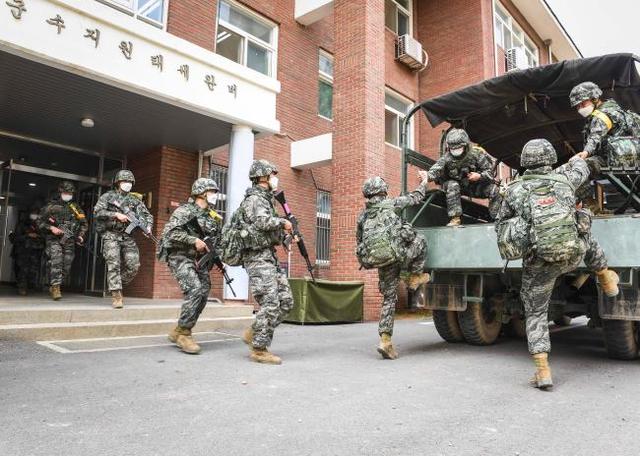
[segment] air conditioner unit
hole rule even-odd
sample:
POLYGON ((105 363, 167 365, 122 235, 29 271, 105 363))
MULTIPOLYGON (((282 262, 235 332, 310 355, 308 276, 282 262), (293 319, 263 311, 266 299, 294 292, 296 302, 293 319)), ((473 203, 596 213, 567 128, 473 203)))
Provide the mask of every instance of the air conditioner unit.
POLYGON ((528 63, 526 55, 524 49, 520 47, 515 48, 511 48, 506 51, 506 70, 507 72, 526 69, 530 67, 528 63))
POLYGON ((413 70, 423 70, 428 65, 428 55, 422 48, 422 44, 407 34, 397 37, 395 45, 395 60, 401 62, 413 70))

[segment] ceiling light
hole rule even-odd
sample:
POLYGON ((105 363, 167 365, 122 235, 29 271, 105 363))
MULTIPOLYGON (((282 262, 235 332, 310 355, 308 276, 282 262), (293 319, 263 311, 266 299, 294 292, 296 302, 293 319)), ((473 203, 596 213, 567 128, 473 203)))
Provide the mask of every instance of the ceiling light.
POLYGON ((27 184, 31 187, 36 187, 37 184, 33 182, 31 182, 27 184))
POLYGON ((83 118, 81 122, 81 126, 87 128, 92 128, 94 127, 94 123, 93 119, 89 118, 83 118))

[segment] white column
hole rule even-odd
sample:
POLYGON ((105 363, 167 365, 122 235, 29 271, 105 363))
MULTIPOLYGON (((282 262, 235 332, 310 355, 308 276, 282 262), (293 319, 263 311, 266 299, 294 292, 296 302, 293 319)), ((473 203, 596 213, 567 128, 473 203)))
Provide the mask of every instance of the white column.
MULTIPOLYGON (((225 223, 229 222, 232 215, 239 206, 244 196, 246 189, 252 185, 249 179, 249 170, 254 158, 254 134, 250 127, 242 125, 233 125, 229 149, 229 162, 226 201, 226 218, 225 223)), ((244 300, 248 299, 248 277, 243 267, 240 266, 236 267, 229 267, 228 272, 229 276, 234 279, 232 284, 237 296, 234 298, 228 287, 224 286, 224 298, 230 300, 235 299, 240 300, 244 300)))

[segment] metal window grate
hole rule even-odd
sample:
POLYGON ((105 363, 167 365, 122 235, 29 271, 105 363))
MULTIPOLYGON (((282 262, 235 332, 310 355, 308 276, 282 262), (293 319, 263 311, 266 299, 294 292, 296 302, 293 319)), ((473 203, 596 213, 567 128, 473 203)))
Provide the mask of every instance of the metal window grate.
POLYGON ((216 212, 217 212, 224 218, 226 214, 226 200, 227 186, 228 168, 210 162, 209 177, 215 181, 220 189, 218 200, 215 207, 216 212))
POLYGON ((316 264, 319 266, 329 266, 330 254, 331 211, 331 196, 330 192, 322 191, 318 191, 316 201, 316 264))

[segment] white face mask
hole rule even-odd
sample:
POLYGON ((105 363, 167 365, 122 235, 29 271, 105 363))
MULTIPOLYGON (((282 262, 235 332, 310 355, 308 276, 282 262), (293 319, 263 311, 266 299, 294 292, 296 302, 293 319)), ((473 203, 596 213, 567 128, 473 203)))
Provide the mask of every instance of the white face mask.
POLYGON ((589 104, 588 106, 585 106, 579 109, 578 108, 578 113, 583 117, 587 117, 590 115, 591 115, 595 108, 593 104, 589 104))
POLYGON ((269 181, 269 185, 272 191, 274 191, 277 189, 279 180, 277 176, 270 176, 269 181))
POLYGON ((30 214, 29 216, 30 220, 34 221, 38 219, 38 214, 30 214))
POLYGON ((120 185, 120 189, 124 192, 129 192, 131 189, 133 184, 130 182, 121 182, 120 185))
POLYGON ((460 148, 452 149, 450 150, 451 154, 455 157, 458 157, 462 155, 464 152, 464 147, 460 148))
POLYGON ((208 204, 212 206, 215 205, 218 199, 218 193, 207 193, 206 197, 208 204))
POLYGON ((67 202, 71 201, 73 197, 73 194, 67 193, 62 193, 61 196, 62 201, 67 202))

